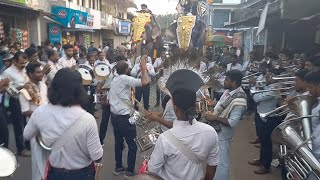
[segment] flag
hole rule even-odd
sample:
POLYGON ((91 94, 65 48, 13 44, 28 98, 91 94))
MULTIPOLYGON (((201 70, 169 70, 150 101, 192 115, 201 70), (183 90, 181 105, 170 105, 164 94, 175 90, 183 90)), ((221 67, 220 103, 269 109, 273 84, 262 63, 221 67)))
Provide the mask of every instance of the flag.
POLYGON ((265 28, 265 25, 267 17, 269 4, 269 1, 267 1, 267 3, 264 8, 262 12, 261 13, 260 17, 259 24, 256 36, 258 36, 261 31, 265 28))

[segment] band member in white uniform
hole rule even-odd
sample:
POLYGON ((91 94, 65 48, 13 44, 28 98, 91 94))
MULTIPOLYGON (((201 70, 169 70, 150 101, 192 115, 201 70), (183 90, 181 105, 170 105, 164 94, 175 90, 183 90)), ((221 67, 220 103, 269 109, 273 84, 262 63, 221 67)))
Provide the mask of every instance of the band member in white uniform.
POLYGON ((24 131, 24 139, 31 139, 41 134, 42 143, 52 148, 48 161, 48 180, 68 180, 72 179, 83 180, 95 180, 95 174, 94 167, 95 163, 99 163, 103 155, 103 151, 98 134, 98 129, 95 118, 89 113, 84 110, 80 106, 87 98, 86 93, 82 87, 82 77, 77 71, 67 68, 63 68, 57 72, 48 91, 49 104, 41 105, 33 112, 27 125, 24 131))
POLYGON ((7 78, 5 79, 0 80, 0 100, 1 98, 0 105, 0 144, 3 144, 4 147, 8 148, 9 138, 9 132, 8 128, 7 117, 5 113, 5 109, 4 106, 3 101, 5 94, 6 89, 8 86, 10 81, 7 78))
MULTIPOLYGON (((10 97, 9 102, 10 104, 9 109, 11 113, 11 117, 14 129, 16 144, 18 155, 26 156, 30 156, 30 152, 26 149, 23 138, 23 130, 25 122, 25 120, 21 112, 21 108, 20 106, 19 99, 14 97, 10 97)), ((21 52, 17 52, 14 56, 13 60, 13 64, 7 69, 3 72, 3 77, 7 77, 12 83, 12 86, 19 90, 23 88, 25 84, 29 79, 25 71, 25 67, 27 63, 27 56, 25 53, 21 52)))
POLYGON ((59 55, 57 51, 53 50, 48 50, 47 53, 48 57, 48 61, 47 63, 50 67, 51 70, 47 76, 47 83, 49 87, 55 75, 58 71, 58 70, 62 69, 62 65, 58 63, 59 57, 59 55))
POLYGON ((150 112, 146 111, 146 118, 149 120, 157 122, 161 125, 160 127, 163 133, 164 132, 167 130, 172 128, 173 126, 173 122, 178 119, 177 118, 174 111, 174 107, 172 101, 172 99, 170 99, 167 103, 163 112, 164 113, 154 112, 150 112))
POLYGON ((218 139, 216 131, 209 125, 196 121, 195 117, 197 116, 196 109, 196 92, 203 84, 203 82, 197 74, 189 70, 176 70, 169 78, 166 84, 166 86, 172 95, 172 99, 174 110, 178 120, 173 121, 173 127, 160 135, 157 141, 153 152, 148 163, 148 171, 156 174, 164 179, 187 180, 193 180, 197 179, 212 180, 214 176, 219 160, 218 152, 219 150, 218 139), (205 175, 204 175, 201 161, 207 163, 205 175))
POLYGON ((67 67, 71 68, 75 68, 76 66, 76 61, 73 57, 73 46, 69 44, 67 44, 63 46, 64 52, 65 52, 65 56, 60 58, 58 61, 58 62, 63 68, 67 67))
MULTIPOLYGON (((320 116, 320 112, 320 71, 313 71, 306 74, 305 78, 304 78, 307 84, 307 86, 315 102, 312 111, 312 115, 320 116)), ((312 150, 315 156, 320 163, 320 123, 319 125, 320 118, 318 117, 312 117, 312 141, 313 145, 312 146, 312 150)), ((318 179, 312 174, 308 178, 308 180, 314 180, 318 179)))
MULTIPOLYGON (((89 99, 87 103, 83 106, 85 110, 93 115, 94 115, 95 109, 94 98, 93 94, 95 93, 95 88, 97 83, 96 79, 93 79, 92 83, 89 85, 85 85, 84 87, 87 92, 87 94, 89 97, 89 99)), ((87 56, 87 60, 84 64, 89 66, 93 69, 95 64, 96 58, 95 60, 95 55, 93 53, 89 53, 87 56)))
POLYGON ((226 90, 217 103, 214 108, 214 112, 207 112, 204 117, 209 121, 213 121, 221 125, 221 130, 218 134, 219 140, 219 158, 220 160, 214 180, 230 180, 230 143, 232 139, 234 134, 234 130, 240 122, 242 116, 246 110, 247 104, 246 95, 241 87, 242 79, 242 72, 238 70, 231 70, 226 73, 226 77, 224 83, 224 87, 226 90))
MULTIPOLYGON (((141 101, 142 96, 143 98, 144 109, 149 110, 149 106, 150 88, 150 83, 145 86, 141 87, 138 87, 134 90, 136 90, 135 95, 137 100, 140 101, 141 101)), ((135 65, 131 71, 131 75, 134 77, 139 78, 141 77, 141 74, 140 63, 136 64, 135 65)), ((151 82, 151 78, 155 76, 155 73, 154 68, 151 63, 147 63, 147 67, 148 81, 151 82)), ((147 59, 147 54, 142 54, 141 60, 145 60, 147 59)), ((137 104, 136 102, 136 109, 138 109, 137 104)))
POLYGON ((233 54, 229 57, 231 57, 231 64, 230 62, 227 66, 227 70, 225 71, 236 70, 242 71, 242 65, 238 63, 239 59, 238 61, 238 56, 234 54, 233 54))
MULTIPOLYGON (((162 51, 160 57, 156 59, 153 65, 154 68, 156 73, 156 76, 162 75, 160 73, 160 71, 163 67, 163 62, 165 61, 166 55, 164 50, 163 53, 162 51)), ((160 91, 159 87, 157 87, 156 92, 156 103, 155 107, 158 107, 160 104, 160 91)), ((155 77, 157 78, 159 77, 155 77)))
MULTIPOLYGON (((46 84, 42 81, 43 75, 41 68, 41 64, 37 62, 31 62, 26 67, 26 73, 28 74, 29 80, 26 84, 24 89, 20 90, 22 91, 19 95, 19 99, 21 106, 21 110, 23 114, 27 119, 27 122, 32 114, 40 105, 48 103, 47 94, 47 88, 46 84)), ((30 142, 32 157, 32 179, 34 180, 45 179, 45 165, 46 161, 43 161, 43 151, 34 138, 31 138, 30 142)))
MULTIPOLYGON (((256 166, 259 168, 253 172, 256 174, 266 174, 270 172, 270 168, 272 160, 272 149, 271 134, 274 129, 281 123, 283 117, 279 117, 272 113, 270 116, 262 118, 259 113, 265 113, 269 112, 273 110, 277 107, 278 103, 278 99, 275 91, 270 91, 268 92, 257 93, 252 96, 257 105, 257 112, 255 118, 257 129, 257 134, 259 138, 261 144, 260 155, 259 159, 255 159, 248 162, 251 165, 256 166)), ((264 86, 264 90, 275 89, 277 84, 273 84, 271 76, 267 74, 266 78, 266 82, 267 82, 264 86)))
POLYGON ((145 59, 142 59, 140 64, 141 74, 142 74, 141 79, 136 79, 127 75, 129 71, 129 65, 124 61, 119 61, 115 67, 118 75, 114 78, 111 84, 109 95, 109 99, 111 112, 111 122, 112 122, 115 141, 115 159, 116 163, 114 172, 112 173, 115 175, 119 175, 125 173, 125 177, 130 177, 134 175, 135 163, 136 160, 137 146, 134 140, 137 134, 136 131, 136 127, 134 123, 130 117, 132 109, 131 104, 131 88, 134 87, 144 86, 149 84, 147 77, 147 64, 145 59), (123 167, 122 160, 123 144, 124 138, 128 145, 128 152, 127 163, 128 167, 127 169, 123 167))

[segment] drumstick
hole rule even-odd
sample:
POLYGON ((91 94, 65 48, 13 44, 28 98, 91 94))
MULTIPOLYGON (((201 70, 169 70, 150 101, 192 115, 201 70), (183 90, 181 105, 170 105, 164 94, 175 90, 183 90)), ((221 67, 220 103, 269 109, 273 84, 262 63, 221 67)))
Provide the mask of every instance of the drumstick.
POLYGON ((134 96, 134 101, 138 104, 139 108, 141 108, 146 111, 147 110, 143 107, 142 103, 140 103, 134 96))

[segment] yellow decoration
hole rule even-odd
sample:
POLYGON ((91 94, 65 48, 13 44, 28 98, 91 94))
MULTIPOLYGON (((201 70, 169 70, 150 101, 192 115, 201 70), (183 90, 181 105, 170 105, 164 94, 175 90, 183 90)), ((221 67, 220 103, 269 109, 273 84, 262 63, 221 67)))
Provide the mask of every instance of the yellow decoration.
POLYGON ((194 28, 196 20, 196 16, 181 16, 180 18, 179 16, 177 27, 177 34, 179 47, 183 49, 188 49, 188 48, 190 44, 191 37, 193 28, 194 28))
POLYGON ((133 25, 132 30, 133 30, 132 35, 133 42, 137 42, 142 40, 142 36, 145 30, 146 23, 147 24, 151 22, 151 14, 149 13, 138 13, 136 17, 133 20, 132 27, 133 25))

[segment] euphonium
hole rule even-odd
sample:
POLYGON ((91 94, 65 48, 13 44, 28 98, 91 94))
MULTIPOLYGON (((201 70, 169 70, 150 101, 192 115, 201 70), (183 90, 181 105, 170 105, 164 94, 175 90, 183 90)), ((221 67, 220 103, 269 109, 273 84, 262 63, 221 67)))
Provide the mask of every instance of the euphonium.
POLYGON ((290 151, 288 153, 282 154, 285 159, 285 163, 286 167, 289 172, 287 175, 288 179, 290 179, 293 177, 293 173, 297 174, 301 179, 307 179, 311 174, 315 175, 317 179, 320 179, 320 164, 316 158, 312 151, 308 146, 307 141, 303 140, 304 139, 300 136, 299 129, 301 125, 301 119, 312 116, 301 117, 292 119, 284 122, 277 126, 272 133, 271 138, 273 143, 281 144, 281 146, 285 145, 285 147, 289 147, 290 151))

